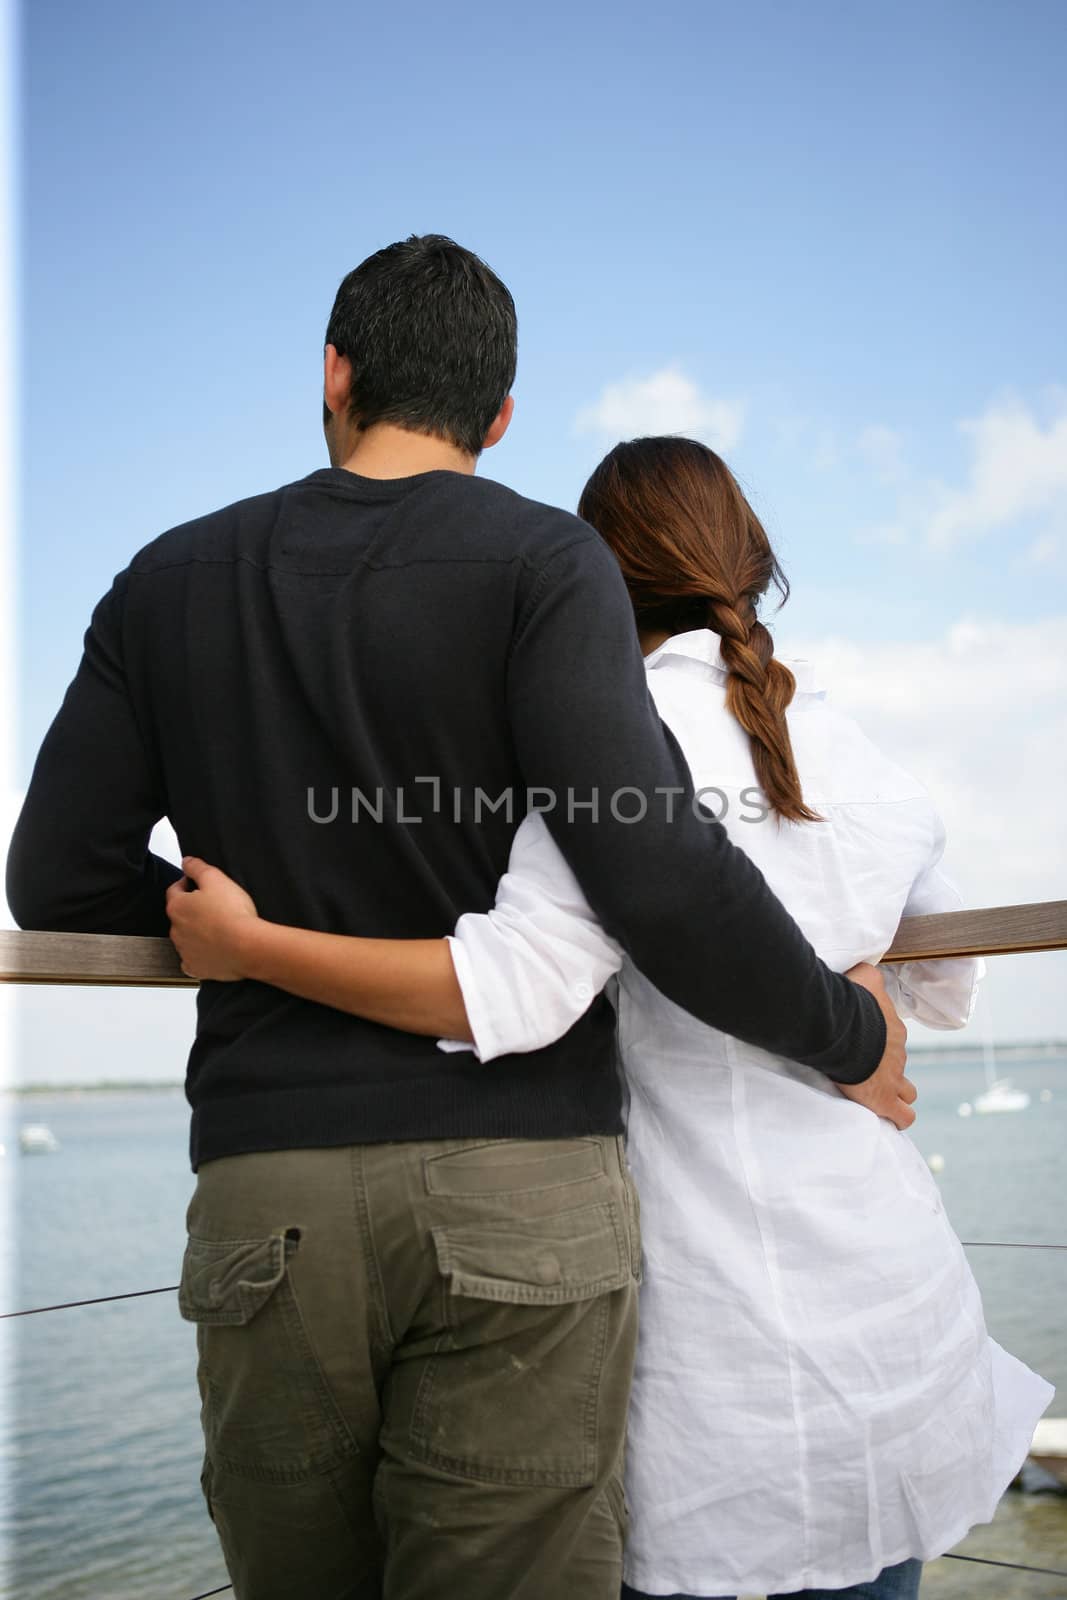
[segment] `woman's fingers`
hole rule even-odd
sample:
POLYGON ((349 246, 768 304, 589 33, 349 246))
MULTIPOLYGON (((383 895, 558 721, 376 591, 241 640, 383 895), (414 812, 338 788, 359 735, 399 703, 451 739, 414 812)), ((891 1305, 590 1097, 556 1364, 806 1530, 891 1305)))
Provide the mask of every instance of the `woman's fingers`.
POLYGON ((255 904, 243 888, 220 869, 192 855, 183 859, 184 876, 167 890, 166 907, 170 921, 170 938, 177 952, 182 973, 196 981, 236 981, 244 976, 241 958, 241 933, 257 915, 255 904))
POLYGON ((182 857, 183 870, 192 887, 203 888, 209 884, 218 887, 235 883, 222 869, 195 856, 182 857))
POLYGON ((898 1092, 898 1108, 899 1114, 893 1119, 899 1129, 905 1129, 911 1126, 916 1120, 916 1113, 912 1108, 917 1098, 918 1092, 916 1086, 905 1076, 901 1080, 898 1092))
POLYGON ((221 869, 195 856, 185 856, 182 863, 188 884, 199 891, 197 910, 205 922, 211 911, 225 917, 244 917, 257 915, 255 903, 239 883, 221 869))
POLYGON ((896 1114, 891 1117, 898 1129, 903 1130, 911 1126, 916 1120, 916 1112, 901 1098, 897 1103, 896 1114))

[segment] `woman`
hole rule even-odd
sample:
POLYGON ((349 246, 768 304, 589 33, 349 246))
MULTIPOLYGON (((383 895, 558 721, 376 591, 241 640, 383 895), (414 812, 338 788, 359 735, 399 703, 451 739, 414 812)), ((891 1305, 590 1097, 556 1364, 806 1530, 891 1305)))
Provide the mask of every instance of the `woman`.
MULTIPOLYGON (((977 1289, 924 1162, 909 1140, 817 1073, 707 1029, 653 988, 600 928, 539 815, 521 825, 493 912, 462 917, 450 941, 363 941, 262 924, 244 891, 201 861, 185 863, 201 894, 170 893, 173 937, 188 971, 220 980, 248 977, 415 1032, 464 1032, 483 1061, 559 1037, 612 977, 630 1102, 627 1149, 643 1203, 642 1328, 630 1415, 627 1482, 632 1517, 624 1595, 723 1596, 743 1592, 915 1596, 923 1561, 954 1545, 973 1523, 987 1520, 1024 1457, 1052 1389, 987 1338, 977 1289)), ((618 445, 594 472, 578 508, 616 553, 631 592, 655 705, 680 742, 704 798, 759 866, 825 961, 839 971, 883 955, 902 915, 955 909, 960 898, 938 869, 944 834, 924 790, 827 703, 806 664, 779 663, 758 609, 771 583, 788 592, 765 533, 724 463, 702 444, 665 437, 618 445)), ((885 971, 899 1010, 936 1027, 961 1027, 972 1008, 977 963, 945 960, 885 971)))

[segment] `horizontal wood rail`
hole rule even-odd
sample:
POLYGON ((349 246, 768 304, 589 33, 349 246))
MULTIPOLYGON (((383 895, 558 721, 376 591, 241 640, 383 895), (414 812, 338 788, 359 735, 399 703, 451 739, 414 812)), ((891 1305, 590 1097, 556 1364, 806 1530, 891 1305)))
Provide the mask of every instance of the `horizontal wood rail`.
POLYGON ((1026 953, 1067 948, 1067 900, 1062 900, 925 915, 903 919, 889 949, 881 960, 893 963, 911 960, 951 957, 1026 953))
MULTIPOLYGON (((0 931, 0 982, 195 988, 198 982, 182 974, 174 948, 166 939, 90 934, 0 931)), ((895 963, 909 960, 1018 953, 1067 948, 1067 901, 1054 901, 905 918, 882 961, 895 963)))
POLYGON ((0 931, 0 982, 197 988, 198 980, 183 975, 174 946, 165 938, 92 934, 0 931))

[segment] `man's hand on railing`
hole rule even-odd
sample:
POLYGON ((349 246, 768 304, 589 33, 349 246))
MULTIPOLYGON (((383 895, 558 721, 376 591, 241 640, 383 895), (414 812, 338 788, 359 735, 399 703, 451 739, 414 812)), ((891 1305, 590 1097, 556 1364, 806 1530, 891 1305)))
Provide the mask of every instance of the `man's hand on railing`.
POLYGON ((882 976, 875 966, 863 961, 847 971, 845 976, 871 992, 878 1002, 886 1022, 886 1048, 879 1066, 869 1078, 858 1084, 837 1084, 843 1094, 893 1122, 900 1130, 909 1127, 915 1120, 916 1112, 911 1108, 917 1097, 917 1089, 905 1075, 906 1059, 906 1030, 888 996, 882 976))

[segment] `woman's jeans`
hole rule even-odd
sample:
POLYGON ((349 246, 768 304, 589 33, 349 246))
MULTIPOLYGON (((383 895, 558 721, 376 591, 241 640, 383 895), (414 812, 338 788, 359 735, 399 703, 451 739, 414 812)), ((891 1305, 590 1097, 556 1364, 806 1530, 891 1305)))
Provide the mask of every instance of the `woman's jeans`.
MULTIPOLYGON (((871 1581, 835 1590, 813 1589, 769 1596, 767 1600, 917 1600, 922 1572, 922 1563, 917 1560, 907 1560, 902 1563, 886 1568, 871 1581)), ((624 1583, 621 1593, 621 1600, 653 1600, 641 1591, 634 1590, 624 1583)), ((699 1597, 675 1595, 662 1600, 735 1600, 735 1597, 699 1597)))

